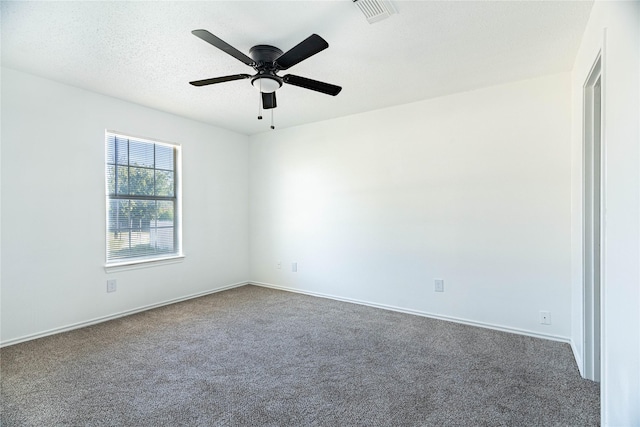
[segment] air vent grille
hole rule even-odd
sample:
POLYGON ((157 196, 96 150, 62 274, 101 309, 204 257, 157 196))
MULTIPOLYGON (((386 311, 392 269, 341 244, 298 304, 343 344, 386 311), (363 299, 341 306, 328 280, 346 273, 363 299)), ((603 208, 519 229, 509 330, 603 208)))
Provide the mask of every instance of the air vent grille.
POLYGON ((398 13, 389 0, 354 0, 355 3, 366 18, 369 23, 374 23, 387 18, 393 14, 398 13))

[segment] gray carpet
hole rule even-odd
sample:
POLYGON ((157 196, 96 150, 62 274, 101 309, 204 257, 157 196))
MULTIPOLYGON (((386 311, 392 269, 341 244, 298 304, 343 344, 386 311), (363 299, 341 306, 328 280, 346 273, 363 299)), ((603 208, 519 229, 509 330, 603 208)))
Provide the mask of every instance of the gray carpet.
POLYGON ((560 425, 583 426, 599 424, 599 385, 580 378, 569 345, 319 298, 251 286, 246 286, 77 330, 0 349, 1 367, 2 426, 169 426, 182 425, 205 426, 498 426, 560 425))

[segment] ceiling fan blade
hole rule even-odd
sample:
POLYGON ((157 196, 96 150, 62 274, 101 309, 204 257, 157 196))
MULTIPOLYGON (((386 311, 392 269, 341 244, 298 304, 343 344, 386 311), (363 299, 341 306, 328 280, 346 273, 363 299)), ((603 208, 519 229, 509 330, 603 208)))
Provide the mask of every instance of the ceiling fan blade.
POLYGON ((207 79, 189 82, 191 85, 198 86, 202 86, 219 83, 237 80, 249 78, 251 77, 251 75, 245 74, 236 74, 238 75, 233 75, 221 77, 207 79))
POLYGON ((329 95, 336 96, 343 89, 339 86, 338 86, 318 81, 294 75, 288 74, 283 77, 283 81, 289 84, 316 91, 329 95))
POLYGON ((196 36, 225 52, 249 66, 253 66, 255 62, 251 58, 240 51, 219 38, 208 31, 203 29, 198 29, 191 32, 196 36))
POLYGON ((272 109, 277 107, 276 98, 275 92, 271 93, 261 93, 262 97, 263 107, 263 109, 272 109))
POLYGON ((314 55, 325 49, 330 45, 321 37, 316 34, 312 34, 312 35, 280 56, 275 62, 279 69, 285 70, 314 55))

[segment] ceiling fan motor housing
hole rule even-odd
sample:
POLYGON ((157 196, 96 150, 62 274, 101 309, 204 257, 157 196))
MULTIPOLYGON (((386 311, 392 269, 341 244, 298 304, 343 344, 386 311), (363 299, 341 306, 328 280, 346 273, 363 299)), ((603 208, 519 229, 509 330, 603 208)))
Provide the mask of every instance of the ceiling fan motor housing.
POLYGON ((271 93, 278 89, 283 85, 283 79, 275 74, 278 70, 275 64, 275 60, 283 54, 282 50, 270 45, 257 45, 252 47, 249 51, 251 57, 255 62, 254 69, 258 72, 251 80, 253 86, 257 89, 264 93, 271 93))
POLYGON ((252 59, 258 64, 262 63, 266 64, 273 65, 274 61, 283 54, 282 50, 281 50, 276 47, 268 45, 257 45, 250 48, 249 53, 252 59))

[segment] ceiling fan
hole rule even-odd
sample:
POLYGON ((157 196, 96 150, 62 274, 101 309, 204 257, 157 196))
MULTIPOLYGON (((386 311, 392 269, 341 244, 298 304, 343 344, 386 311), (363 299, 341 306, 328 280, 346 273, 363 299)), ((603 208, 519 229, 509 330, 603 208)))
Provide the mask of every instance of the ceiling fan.
POLYGON ((276 47, 268 45, 255 45, 249 51, 250 57, 240 51, 206 30, 198 29, 191 32, 196 36, 251 67, 256 71, 256 75, 244 74, 238 74, 189 82, 195 86, 202 86, 243 79, 250 79, 253 86, 261 92, 262 100, 262 106, 265 110, 277 107, 275 91, 285 83, 334 96, 338 94, 342 87, 290 74, 282 76, 276 74, 281 70, 286 70, 293 66, 325 49, 329 46, 325 40, 316 34, 312 35, 284 53, 276 47))

